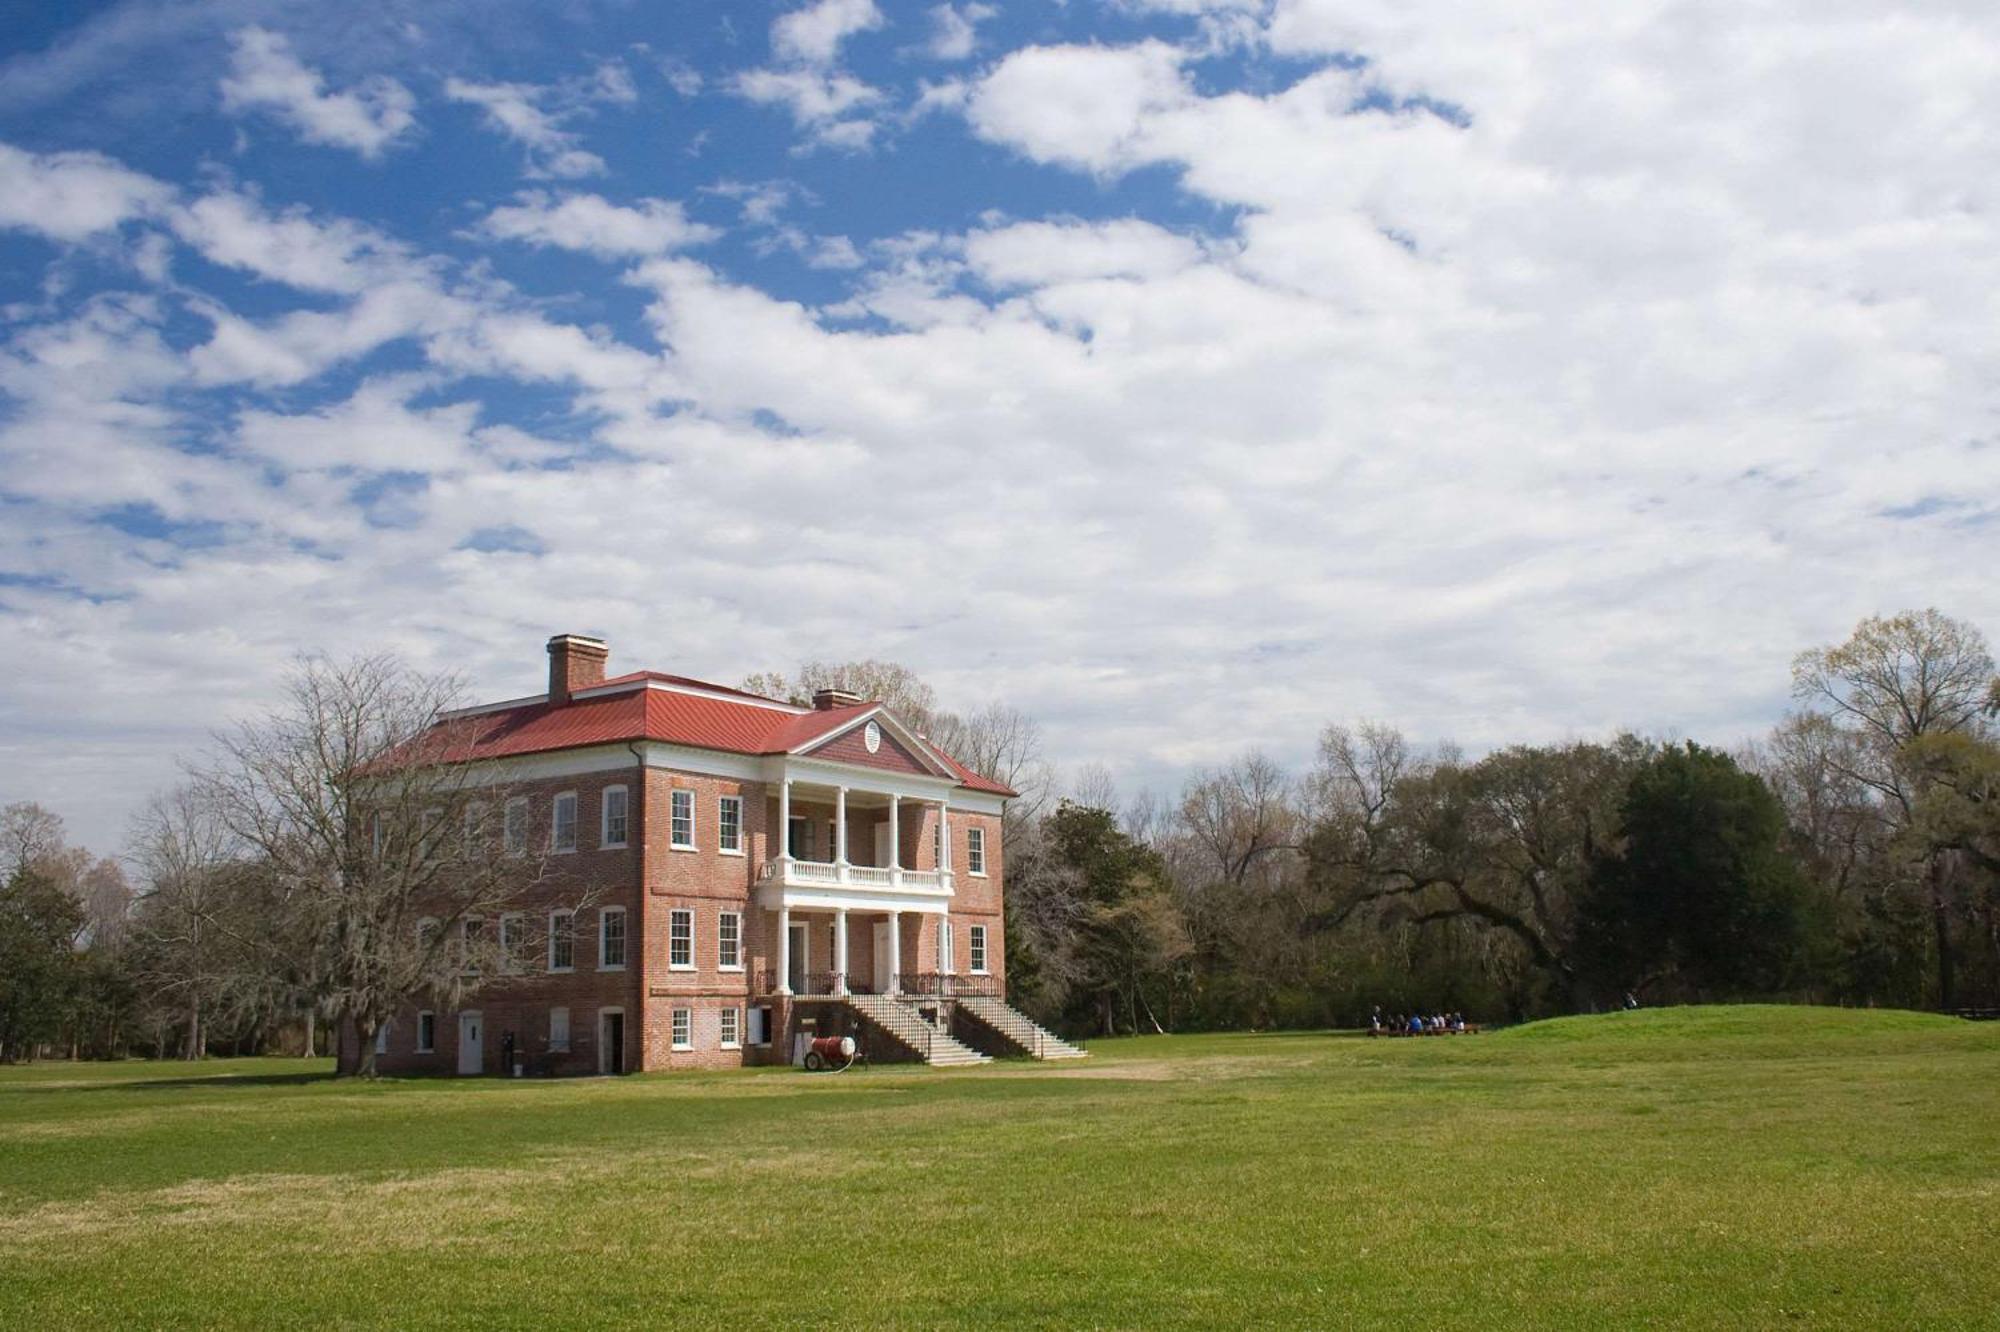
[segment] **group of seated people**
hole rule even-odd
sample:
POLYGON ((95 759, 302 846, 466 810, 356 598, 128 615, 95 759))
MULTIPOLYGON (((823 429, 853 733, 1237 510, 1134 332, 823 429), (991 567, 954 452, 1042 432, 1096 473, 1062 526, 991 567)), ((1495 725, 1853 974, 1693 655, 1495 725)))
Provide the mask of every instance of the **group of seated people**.
POLYGON ((1476 1029, 1469 1027, 1462 1013, 1398 1014, 1385 1019, 1379 1007, 1371 1013, 1369 1031, 1371 1036, 1459 1034, 1476 1029))

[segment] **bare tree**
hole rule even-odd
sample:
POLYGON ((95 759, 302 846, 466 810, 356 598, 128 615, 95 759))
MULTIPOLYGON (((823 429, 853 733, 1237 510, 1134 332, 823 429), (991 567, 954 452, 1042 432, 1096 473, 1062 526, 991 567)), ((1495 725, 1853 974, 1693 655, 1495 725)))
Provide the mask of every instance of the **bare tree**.
POLYGON ((930 732, 937 703, 935 691, 907 667, 897 663, 871 659, 851 662, 810 661, 802 663, 791 676, 776 671, 756 673, 745 678, 740 687, 746 691, 802 705, 809 704, 814 693, 823 689, 839 689, 856 694, 865 700, 883 703, 903 722, 921 732, 930 732))
POLYGON ((239 848, 229 829, 193 787, 185 785, 151 799, 134 822, 131 855, 142 878, 138 928, 131 960, 134 975, 154 1005, 185 1022, 182 1056, 193 1061, 206 1055, 209 1022, 236 967, 225 901, 232 873, 240 871, 239 848))
POLYGON ((255 862, 270 886, 272 909, 282 923, 271 944, 307 962, 325 1012, 351 1026, 360 1055, 341 1072, 372 1077, 376 1033, 404 1003, 425 994, 453 1003, 509 964, 500 930, 485 925, 530 900, 546 869, 525 827, 512 827, 505 813, 508 792, 474 748, 478 720, 451 716, 458 688, 450 678, 419 675, 388 656, 372 656, 340 664, 318 657, 302 659, 287 681, 285 704, 277 711, 219 738, 216 756, 196 777, 196 792, 236 841, 241 859, 255 862))

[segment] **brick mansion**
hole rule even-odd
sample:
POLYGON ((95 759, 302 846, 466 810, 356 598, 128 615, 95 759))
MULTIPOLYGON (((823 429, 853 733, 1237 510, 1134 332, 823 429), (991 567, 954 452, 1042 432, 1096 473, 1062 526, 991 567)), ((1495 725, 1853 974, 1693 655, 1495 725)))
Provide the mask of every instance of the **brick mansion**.
POLYGON ((376 1066, 388 1072, 511 1073, 502 1057, 532 1073, 610 1073, 794 1061, 810 1035, 853 1035, 872 1058, 970 1064, 1000 1053, 1062 1058, 1078 1053, 1006 1005, 1002 814, 1014 791, 958 762, 880 703, 825 689, 806 707, 680 676, 644 671, 607 678, 605 643, 572 634, 549 640, 547 693, 462 710, 451 718, 471 733, 469 758, 495 773, 507 792, 503 826, 508 849, 544 855, 536 906, 497 923, 538 943, 519 974, 490 977, 455 1011, 414 1005, 382 1030, 376 1066))

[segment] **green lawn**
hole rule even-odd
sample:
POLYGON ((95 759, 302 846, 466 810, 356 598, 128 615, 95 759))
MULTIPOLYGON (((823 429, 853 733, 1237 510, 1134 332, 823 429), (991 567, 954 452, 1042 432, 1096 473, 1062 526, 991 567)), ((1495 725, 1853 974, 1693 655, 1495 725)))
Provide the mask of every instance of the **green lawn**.
POLYGON ((1100 1041, 1082 1064, 938 1072, 901 1068, 816 1077, 783 1070, 544 1083, 408 1081, 345 1086, 284 1060, 0 1069, 0 1327, 697 1324, 1302 1324, 2000 1327, 2000 1025, 1890 1013, 1728 1007, 1566 1019, 1484 1036, 1385 1041, 1316 1033, 1100 1041))

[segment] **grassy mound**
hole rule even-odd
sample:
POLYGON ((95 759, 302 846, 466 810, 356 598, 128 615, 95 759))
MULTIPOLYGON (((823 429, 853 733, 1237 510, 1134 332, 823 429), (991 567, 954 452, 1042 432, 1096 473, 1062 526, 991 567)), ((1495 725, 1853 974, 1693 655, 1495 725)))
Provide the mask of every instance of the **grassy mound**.
POLYGON ((1769 1004, 1728 1004, 1656 1008, 1557 1018, 1526 1024, 1496 1034, 1501 1040, 1566 1043, 1727 1038, 1778 1038, 1808 1043, 1965 1030, 1968 1024, 1949 1016, 1904 1010, 1858 1009, 1769 1004))

